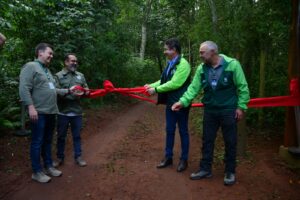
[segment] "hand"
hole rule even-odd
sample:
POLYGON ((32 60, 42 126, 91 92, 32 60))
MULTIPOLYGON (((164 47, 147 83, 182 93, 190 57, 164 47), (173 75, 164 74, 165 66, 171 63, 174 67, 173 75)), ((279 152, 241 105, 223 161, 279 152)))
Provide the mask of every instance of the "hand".
POLYGON ((70 89, 69 89, 71 93, 72 94, 78 96, 82 96, 84 93, 85 92, 84 89, 77 85, 73 85, 75 86, 70 87, 70 89))
POLYGON ((28 108, 30 120, 34 122, 38 120, 38 114, 34 106, 35 105, 29 105, 28 108))
POLYGON ((173 112, 174 111, 179 111, 183 106, 181 102, 177 102, 173 104, 171 108, 173 112))
POLYGON ((243 110, 238 108, 237 110, 236 108, 235 117, 239 122, 243 117, 244 113, 244 111, 243 110))
POLYGON ((156 93, 155 88, 148 87, 150 88, 146 90, 148 91, 147 92, 151 95, 155 94, 156 93))
POLYGON ((84 94, 85 96, 89 96, 90 94, 90 90, 88 88, 84 88, 85 90, 84 94))
POLYGON ((145 84, 144 86, 146 90, 150 89, 151 88, 149 84, 145 84))

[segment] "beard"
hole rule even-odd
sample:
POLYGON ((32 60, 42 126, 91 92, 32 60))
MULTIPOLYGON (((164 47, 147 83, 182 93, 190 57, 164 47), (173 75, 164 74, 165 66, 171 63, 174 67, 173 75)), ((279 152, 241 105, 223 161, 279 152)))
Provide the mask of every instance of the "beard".
POLYGON ((77 65, 76 64, 72 64, 68 66, 68 70, 72 72, 75 72, 77 68, 77 65))

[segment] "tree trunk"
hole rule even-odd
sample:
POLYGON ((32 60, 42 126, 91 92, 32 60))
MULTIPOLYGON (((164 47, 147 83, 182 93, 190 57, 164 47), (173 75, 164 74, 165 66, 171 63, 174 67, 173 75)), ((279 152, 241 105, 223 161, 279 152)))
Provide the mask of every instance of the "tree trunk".
POLYGON ((142 37, 141 42, 140 53, 140 57, 143 61, 144 60, 145 52, 146 43, 147 39, 147 28, 146 23, 143 23, 142 26, 142 37))
POLYGON ((147 39, 147 27, 148 19, 150 14, 152 2, 152 0, 147 0, 144 10, 145 11, 144 13, 142 25, 141 36, 141 40, 140 53, 140 57, 143 61, 144 60, 145 54, 146 45, 147 39))
MULTIPOLYGON (((289 58, 288 63, 288 74, 289 80, 293 79, 294 78, 299 78, 300 80, 300 60, 299 62, 300 46, 299 42, 300 40, 300 30, 299 32, 300 26, 300 0, 291 0, 292 6, 292 22, 290 30, 289 52, 288 55, 289 58)), ((293 107, 287 107, 285 126, 284 142, 284 146, 288 147, 300 145, 300 144, 297 144, 296 125, 294 108, 293 107)))
MULTIPOLYGON (((260 74, 259 91, 259 97, 264 97, 265 95, 265 75, 266 57, 266 51, 263 49, 261 49, 260 54, 260 74)), ((260 129, 261 127, 262 129, 264 120, 263 117, 263 109, 260 109, 258 115, 258 123, 260 129)))
POLYGON ((161 57, 159 53, 159 51, 155 51, 157 52, 156 55, 159 68, 161 74, 163 71, 163 67, 161 57))
POLYGON ((214 0, 206 0, 208 1, 208 5, 209 5, 211 11, 212 19, 213 33, 216 34, 217 34, 217 13, 215 4, 214 0))

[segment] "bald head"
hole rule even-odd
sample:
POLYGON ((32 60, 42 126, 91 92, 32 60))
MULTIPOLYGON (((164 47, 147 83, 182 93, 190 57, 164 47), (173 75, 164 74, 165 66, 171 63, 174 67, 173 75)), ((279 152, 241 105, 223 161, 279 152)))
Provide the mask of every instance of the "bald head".
POLYGON ((200 47, 199 52, 201 58, 204 62, 204 63, 208 64, 212 64, 214 60, 218 57, 218 48, 217 44, 211 41, 206 41, 202 43, 201 43, 200 47))
POLYGON ((1 47, 5 44, 6 38, 1 32, 0 34, 0 47, 1 47))

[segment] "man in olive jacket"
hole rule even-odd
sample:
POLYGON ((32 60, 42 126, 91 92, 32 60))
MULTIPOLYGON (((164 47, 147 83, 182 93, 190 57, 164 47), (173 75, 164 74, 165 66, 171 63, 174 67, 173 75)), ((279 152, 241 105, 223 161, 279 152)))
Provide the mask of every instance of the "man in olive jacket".
POLYGON ((187 89, 190 82, 190 76, 191 68, 189 64, 181 55, 181 48, 180 44, 178 40, 173 38, 166 41, 164 47, 164 53, 169 61, 168 62, 167 66, 163 72, 160 80, 150 85, 146 84, 145 86, 150 94, 158 93, 158 104, 166 104, 166 138, 165 157, 156 168, 165 168, 173 163, 173 149, 175 137, 176 124, 178 124, 181 141, 181 154, 180 161, 177 168, 177 171, 180 172, 184 171, 187 167, 188 163, 189 143, 188 122, 189 111, 189 107, 182 109, 179 111, 172 111, 171 108, 172 105, 179 100, 179 99, 187 89))
MULTIPOLYGON (((75 161, 78 165, 82 167, 87 165, 85 161, 82 158, 81 153, 81 139, 80 134, 82 126, 82 109, 80 103, 80 97, 73 94, 67 94, 62 96, 60 94, 58 97, 58 103, 59 113, 57 119, 57 158, 58 158, 57 162, 54 162, 54 166, 58 166, 63 164, 65 156, 64 154, 65 146, 65 142, 69 125, 71 129, 73 140, 74 157, 75 161)), ((75 54, 70 53, 65 56, 64 63, 64 68, 60 72, 56 73, 55 77, 56 81, 56 87, 64 89, 72 87, 76 85, 82 86, 84 88, 89 89, 83 74, 77 71, 78 62, 75 54)))
POLYGON ((42 183, 49 182, 51 179, 47 174, 53 176, 61 176, 62 172, 54 168, 52 164, 51 152, 53 131, 55 127, 55 121, 58 110, 56 102, 57 100, 57 93, 61 94, 65 94, 69 92, 69 89, 60 90, 55 88, 55 82, 48 67, 53 57, 53 51, 51 46, 45 43, 41 43, 36 46, 35 52, 37 59, 31 62, 26 63, 23 67, 20 74, 19 92, 22 103, 28 108, 29 115, 31 123, 31 131, 32 135, 31 140, 30 154, 32 165, 32 171, 33 169, 32 179, 42 183), (43 172, 40 162, 40 156, 42 156, 44 162, 44 166, 46 170, 46 174, 43 172))
POLYGON ((202 157, 199 171, 191 174, 190 178, 193 180, 212 177, 211 171, 213 158, 214 143, 216 138, 217 131, 221 126, 225 145, 225 170, 224 185, 231 185, 235 183, 236 154, 237 142, 237 121, 243 117, 244 112, 247 108, 247 104, 249 101, 249 91, 247 82, 240 64, 237 60, 222 54, 218 54, 218 47, 213 41, 206 41, 200 45, 199 53, 204 62, 198 67, 192 82, 185 93, 182 96, 179 101, 172 106, 172 110, 176 111, 189 106, 194 98, 198 95, 201 90, 205 91, 202 100, 204 106, 202 152, 202 157))

